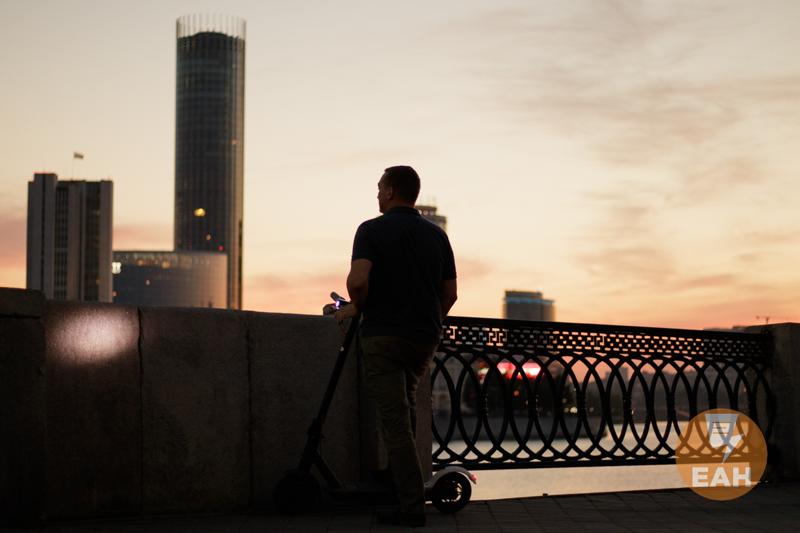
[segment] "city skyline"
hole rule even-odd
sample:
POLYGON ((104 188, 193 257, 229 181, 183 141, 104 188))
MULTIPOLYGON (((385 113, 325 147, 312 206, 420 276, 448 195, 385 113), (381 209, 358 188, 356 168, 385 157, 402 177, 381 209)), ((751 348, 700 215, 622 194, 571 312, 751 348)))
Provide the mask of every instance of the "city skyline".
POLYGON ((472 1, 434 5, 343 2, 335 7, 320 3, 265 6, 258 2, 150 4, 135 14, 100 2, 5 4, 0 63, 13 78, 3 87, 0 108, 6 123, 0 143, 8 151, 0 161, 0 204, 3 228, 0 286, 25 286, 25 185, 35 172, 56 172, 62 179, 115 180, 114 249, 171 250, 174 172, 175 84, 174 21, 184 13, 224 11, 248 21, 244 234, 244 309, 317 314, 331 289, 343 292, 353 234, 360 221, 378 215, 374 185, 385 167, 400 163, 413 164, 422 177, 422 200, 432 197, 446 217, 458 265, 460 297, 453 314, 500 317, 503 291, 510 286, 542 290, 559 301, 559 318, 567 321, 699 328, 757 322, 756 316, 798 321, 800 282, 793 265, 800 259, 800 227, 793 203, 797 195, 800 65, 792 22, 800 13, 796 2, 694 2, 578 2, 565 6, 542 3, 472 1), (73 150, 87 155, 71 172, 73 150))

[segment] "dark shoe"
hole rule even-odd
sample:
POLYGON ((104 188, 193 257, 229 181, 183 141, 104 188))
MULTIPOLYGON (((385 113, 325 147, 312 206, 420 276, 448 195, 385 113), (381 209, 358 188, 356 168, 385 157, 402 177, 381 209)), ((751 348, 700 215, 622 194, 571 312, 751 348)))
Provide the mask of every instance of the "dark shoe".
POLYGON ((394 525, 410 527, 424 527, 426 524, 426 518, 424 513, 413 513, 398 511, 386 513, 378 513, 378 523, 381 524, 394 525))

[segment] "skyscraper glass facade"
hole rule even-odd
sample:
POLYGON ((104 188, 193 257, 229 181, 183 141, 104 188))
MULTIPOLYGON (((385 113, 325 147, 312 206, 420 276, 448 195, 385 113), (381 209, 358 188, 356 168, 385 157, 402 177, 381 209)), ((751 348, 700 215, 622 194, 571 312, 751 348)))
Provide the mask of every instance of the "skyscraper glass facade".
POLYGON ((189 15, 177 20, 176 136, 174 245, 176 250, 225 252, 228 258, 227 281, 227 308, 241 309, 243 198, 245 22, 238 18, 189 15))
POLYGON ((225 308, 227 299, 226 287, 227 273, 227 258, 225 253, 203 252, 138 251, 114 251, 112 264, 113 280, 113 301, 117 303, 141 306, 195 307, 208 307, 225 308))

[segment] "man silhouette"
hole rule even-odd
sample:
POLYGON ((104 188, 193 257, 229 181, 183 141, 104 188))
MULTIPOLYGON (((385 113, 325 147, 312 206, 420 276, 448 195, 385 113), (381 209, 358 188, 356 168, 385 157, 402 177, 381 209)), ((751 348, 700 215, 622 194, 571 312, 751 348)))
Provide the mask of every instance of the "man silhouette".
POLYGON ((457 299, 457 288, 454 255, 447 236, 441 228, 423 218, 414 207, 420 188, 420 178, 411 166, 394 166, 386 169, 379 182, 377 199, 382 216, 363 222, 358 228, 354 239, 351 268, 347 278, 347 288, 352 304, 337 312, 336 317, 339 321, 362 314, 360 334, 368 392, 376 403, 393 480, 398 492, 399 509, 388 515, 379 515, 379 522, 411 526, 425 526, 424 503, 424 483, 415 443, 415 411, 417 386, 431 360, 440 338, 443 320, 457 299))

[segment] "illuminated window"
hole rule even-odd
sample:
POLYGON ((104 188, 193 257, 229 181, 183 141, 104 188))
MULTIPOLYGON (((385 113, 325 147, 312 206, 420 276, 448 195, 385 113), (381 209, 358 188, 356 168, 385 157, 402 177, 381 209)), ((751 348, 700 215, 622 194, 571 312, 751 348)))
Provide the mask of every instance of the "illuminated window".
POLYGON ((148 279, 145 280, 145 285, 148 286, 150 285, 150 280, 148 279))
POLYGON ((122 263, 120 262, 112 262, 112 274, 119 274, 121 273, 121 269, 122 263))
POLYGON ((206 238, 207 241, 210 241, 212 237, 211 234, 207 234, 205 238, 206 238))
POLYGON ((194 216, 197 217, 204 217, 206 213, 205 209, 201 207, 194 210, 194 216))

